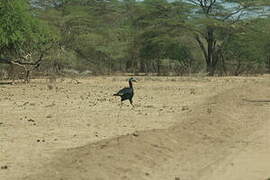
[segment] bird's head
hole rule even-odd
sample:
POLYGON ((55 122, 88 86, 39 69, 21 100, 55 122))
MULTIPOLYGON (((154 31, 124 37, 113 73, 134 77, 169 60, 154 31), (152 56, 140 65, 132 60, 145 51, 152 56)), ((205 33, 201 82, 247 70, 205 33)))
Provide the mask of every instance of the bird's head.
POLYGON ((138 81, 134 78, 132 76, 129 80, 129 82, 136 82, 138 81))

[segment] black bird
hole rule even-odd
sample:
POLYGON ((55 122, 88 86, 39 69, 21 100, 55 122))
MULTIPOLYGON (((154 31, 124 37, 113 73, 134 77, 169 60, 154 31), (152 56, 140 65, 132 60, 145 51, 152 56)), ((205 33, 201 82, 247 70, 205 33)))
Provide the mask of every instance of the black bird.
POLYGON ((121 104, 122 106, 122 102, 126 100, 129 100, 130 103, 133 107, 133 103, 132 99, 134 95, 134 91, 133 87, 132 82, 136 82, 136 81, 133 77, 128 80, 129 84, 129 87, 126 87, 122 89, 118 92, 115 94, 112 95, 115 96, 120 96, 121 98, 121 104))

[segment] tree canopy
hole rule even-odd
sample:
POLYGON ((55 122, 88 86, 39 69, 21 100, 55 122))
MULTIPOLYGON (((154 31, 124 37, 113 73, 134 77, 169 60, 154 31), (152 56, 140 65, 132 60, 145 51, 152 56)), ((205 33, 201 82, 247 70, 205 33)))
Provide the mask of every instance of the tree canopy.
POLYGON ((46 58, 51 60, 49 66, 77 69, 79 71, 90 70, 95 73, 130 72, 156 73, 161 74, 165 73, 181 74, 204 71, 211 75, 219 74, 236 75, 243 73, 268 72, 270 67, 269 50, 269 35, 268 31, 270 23, 269 18, 270 2, 266 0, 177 0, 173 1, 161 0, 146 0, 142 1, 130 0, 98 0, 19 0, 15 1, 0 1, 0 24, 0 45, 1 55, 12 55, 30 51, 34 51, 48 43, 53 42, 57 45, 46 58))
POLYGON ((28 1, 24 0, 18 0, 14 1, 0 1, 0 25, 1 23, 0 30, 0 55, 11 56, 19 56, 30 52, 31 51, 35 51, 45 45, 49 43, 53 38, 53 36, 48 29, 45 23, 41 22, 30 9, 32 9, 28 1))

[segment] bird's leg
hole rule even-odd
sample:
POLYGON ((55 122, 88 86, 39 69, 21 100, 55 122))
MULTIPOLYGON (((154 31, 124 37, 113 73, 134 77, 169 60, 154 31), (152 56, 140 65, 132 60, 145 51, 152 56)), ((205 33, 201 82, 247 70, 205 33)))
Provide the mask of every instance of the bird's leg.
POLYGON ((133 101, 130 99, 130 101, 129 99, 130 103, 134 109, 133 101))

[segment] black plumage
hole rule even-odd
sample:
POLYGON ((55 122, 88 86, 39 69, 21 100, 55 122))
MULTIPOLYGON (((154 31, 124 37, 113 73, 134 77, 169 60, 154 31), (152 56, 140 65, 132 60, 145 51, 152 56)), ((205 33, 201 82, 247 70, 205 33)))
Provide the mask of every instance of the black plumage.
POLYGON ((134 95, 134 91, 132 82, 136 82, 137 81, 133 78, 131 78, 127 81, 129 82, 129 87, 126 87, 122 89, 115 94, 112 95, 116 96, 120 96, 121 98, 121 105, 123 101, 128 100, 129 100, 130 103, 133 107, 133 103, 132 99, 134 95))

